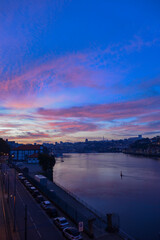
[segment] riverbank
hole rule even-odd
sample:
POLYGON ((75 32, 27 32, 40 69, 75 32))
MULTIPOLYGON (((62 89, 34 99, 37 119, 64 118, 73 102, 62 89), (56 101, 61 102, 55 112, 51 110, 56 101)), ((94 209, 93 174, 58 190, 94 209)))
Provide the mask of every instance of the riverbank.
POLYGON ((141 156, 145 157, 152 158, 160 159, 160 154, 152 153, 139 152, 133 151, 123 151, 124 154, 128 154, 137 156, 141 156))

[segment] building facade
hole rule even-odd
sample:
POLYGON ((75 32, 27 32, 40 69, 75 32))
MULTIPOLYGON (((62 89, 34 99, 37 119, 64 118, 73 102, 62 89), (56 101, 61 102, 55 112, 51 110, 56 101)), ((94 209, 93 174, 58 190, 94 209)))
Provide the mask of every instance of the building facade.
POLYGON ((43 146, 41 145, 22 145, 24 146, 20 146, 12 150, 11 149, 11 154, 13 161, 25 161, 27 162, 30 156, 32 156, 36 154, 38 155, 38 154, 43 152, 43 146))

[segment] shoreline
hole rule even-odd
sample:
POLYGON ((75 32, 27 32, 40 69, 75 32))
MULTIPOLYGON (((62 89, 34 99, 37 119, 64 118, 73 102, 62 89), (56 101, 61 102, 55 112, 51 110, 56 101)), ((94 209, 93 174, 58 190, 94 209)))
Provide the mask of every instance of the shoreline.
POLYGON ((155 154, 141 153, 127 151, 126 152, 122 152, 122 153, 132 155, 145 157, 152 158, 159 160, 160 160, 160 155, 159 154, 155 154))

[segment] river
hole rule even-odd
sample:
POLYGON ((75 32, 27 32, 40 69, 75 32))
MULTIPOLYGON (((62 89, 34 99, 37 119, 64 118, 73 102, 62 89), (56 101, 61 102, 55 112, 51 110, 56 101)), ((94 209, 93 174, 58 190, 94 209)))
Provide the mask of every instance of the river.
POLYGON ((149 158, 126 155, 122 153, 91 153, 89 154, 64 154, 63 163, 59 157, 54 168, 54 181, 71 191, 98 211, 103 214, 112 212, 120 215, 120 227, 138 240, 159 240, 160 224, 160 161, 149 158), (120 174, 121 170, 123 175, 121 179, 120 174))

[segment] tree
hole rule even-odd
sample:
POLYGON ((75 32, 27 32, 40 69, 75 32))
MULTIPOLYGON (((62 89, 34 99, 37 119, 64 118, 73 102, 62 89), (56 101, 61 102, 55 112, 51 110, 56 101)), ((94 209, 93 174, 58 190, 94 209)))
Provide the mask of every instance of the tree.
POLYGON ((0 155, 2 155, 4 153, 9 153, 10 149, 9 145, 5 142, 7 141, 4 141, 1 137, 0 140, 0 155))
POLYGON ((53 155, 51 156, 45 153, 40 153, 38 157, 40 166, 41 166, 43 170, 46 174, 48 178, 52 180, 53 172, 53 168, 56 162, 55 157, 53 155))

